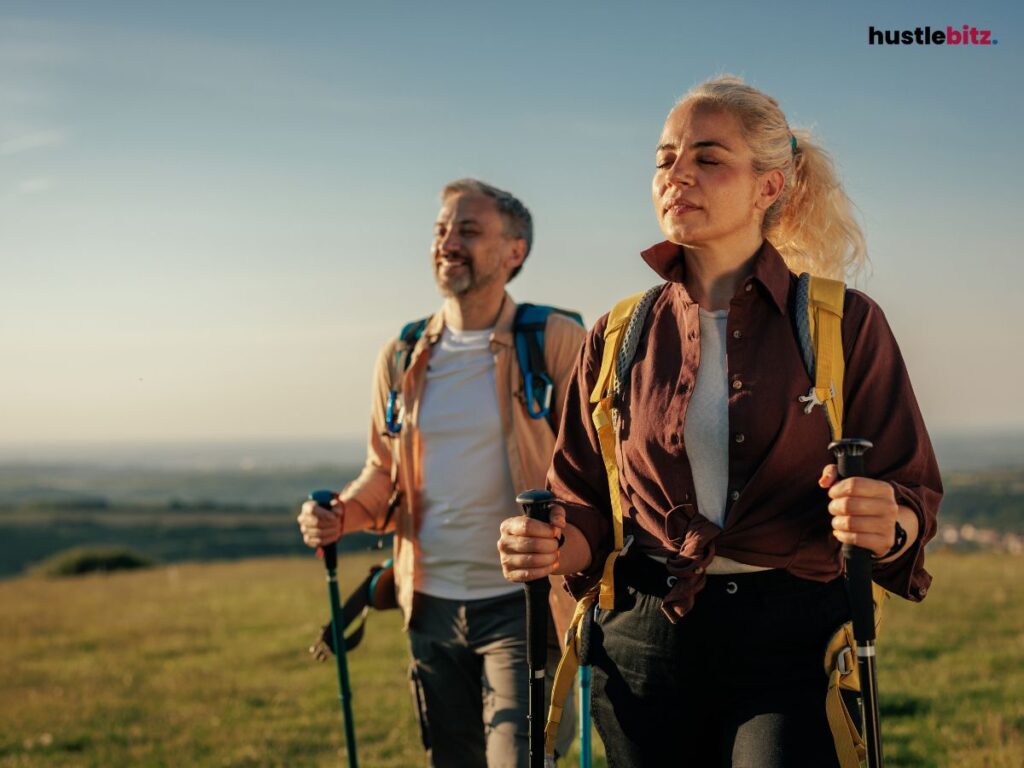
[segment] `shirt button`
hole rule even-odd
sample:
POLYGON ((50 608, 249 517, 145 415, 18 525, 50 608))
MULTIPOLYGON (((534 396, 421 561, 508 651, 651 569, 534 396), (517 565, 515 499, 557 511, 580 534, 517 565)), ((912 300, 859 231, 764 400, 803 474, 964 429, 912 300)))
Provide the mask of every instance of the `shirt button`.
POLYGON ((730 493, 730 497, 732 501, 735 501, 739 499, 740 493, 738 490, 734 490, 730 493))
POLYGON ((736 390, 738 390, 742 388, 742 381, 739 379, 734 379, 732 383, 732 388, 736 390))
POLYGON ((745 286, 744 290, 749 293, 752 289, 752 283, 748 282, 745 286))
POLYGON ((745 435, 742 433, 736 433, 734 438, 736 443, 743 443, 745 440, 745 435))
POLYGON ((734 338, 739 339, 742 337, 742 332, 739 330, 734 330, 732 334, 734 338))

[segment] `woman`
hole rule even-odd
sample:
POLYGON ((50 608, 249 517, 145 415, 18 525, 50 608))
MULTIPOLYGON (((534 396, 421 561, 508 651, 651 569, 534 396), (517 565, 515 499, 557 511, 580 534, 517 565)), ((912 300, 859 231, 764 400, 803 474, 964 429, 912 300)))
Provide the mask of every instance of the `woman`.
MULTIPOLYGON (((641 255, 666 283, 647 314, 616 421, 620 496, 630 550, 616 568, 616 610, 599 610, 592 636, 594 718, 612 766, 835 766, 836 750, 825 716, 823 650, 832 632, 850 617, 841 577, 843 542, 871 550, 876 582, 907 599, 921 600, 931 581, 923 566, 924 543, 933 536, 941 486, 934 455, 897 346, 880 309, 861 292, 847 291, 843 321, 845 435, 873 440, 864 478, 838 479, 823 408, 805 409, 809 381, 792 318, 798 271, 836 278, 857 271, 865 260, 863 239, 829 158, 807 132, 791 130, 776 101, 734 77, 722 77, 697 86, 674 107, 665 123, 655 155, 653 202, 665 240, 641 255)), ((561 573, 577 598, 593 586, 612 547, 609 490, 589 400, 602 360, 606 316, 590 331, 569 395, 548 481, 558 501, 549 526, 520 516, 504 521, 499 546, 506 578, 520 582, 561 573)))

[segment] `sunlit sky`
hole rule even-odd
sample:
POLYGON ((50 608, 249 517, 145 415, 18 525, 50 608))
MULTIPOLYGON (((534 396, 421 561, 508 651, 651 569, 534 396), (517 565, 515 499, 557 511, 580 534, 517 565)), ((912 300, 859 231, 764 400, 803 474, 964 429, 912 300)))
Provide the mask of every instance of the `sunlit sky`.
POLYGON ((927 421, 933 429, 1024 427, 1022 257, 1022 9, 1009 2, 684 3, 91 2, 0 2, 0 442, 250 439, 360 436, 366 429, 371 369, 376 350, 408 320, 433 312, 438 303, 427 252, 439 188, 453 177, 476 176, 516 192, 535 213, 537 242, 522 274, 509 286, 513 297, 577 308, 590 324, 618 298, 657 282, 637 253, 660 238, 649 197, 654 145, 668 109, 692 84, 718 73, 737 73, 778 98, 793 125, 813 128, 835 156, 864 222, 873 267, 859 285, 883 305, 903 350, 927 421), (996 46, 869 47, 866 29, 963 26, 992 30, 996 46))

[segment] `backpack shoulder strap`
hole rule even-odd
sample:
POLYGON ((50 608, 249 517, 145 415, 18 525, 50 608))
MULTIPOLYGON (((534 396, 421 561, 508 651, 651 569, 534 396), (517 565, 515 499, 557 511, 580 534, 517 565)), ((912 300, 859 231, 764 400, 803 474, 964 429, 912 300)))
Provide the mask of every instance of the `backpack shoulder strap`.
POLYGON ((651 306, 664 286, 660 285, 619 301, 611 310, 604 333, 604 347, 599 375, 590 396, 590 402, 595 406, 592 412, 592 419, 598 434, 603 462, 606 470, 613 521, 613 549, 605 562, 599 588, 598 604, 602 609, 614 608, 614 568, 616 560, 629 545, 624 545, 623 524, 616 453, 615 410, 620 403, 620 383, 632 362, 641 331, 651 306))
POLYGON ((396 436, 401 430, 402 405, 400 401, 401 380, 411 361, 412 352, 423 333, 430 317, 426 317, 405 324, 399 333, 394 352, 393 364, 390 373, 391 378, 389 396, 385 411, 387 432, 396 436))
POLYGON ((807 396, 799 398, 807 404, 805 411, 809 413, 815 405, 824 405, 833 440, 842 439, 844 414, 843 393, 845 368, 842 339, 842 321, 846 286, 843 282, 814 276, 805 273, 800 276, 796 300, 796 322, 804 361, 812 381, 812 387, 807 396))
POLYGON ((615 447, 614 410, 619 396, 619 378, 624 376, 635 355, 639 335, 654 300, 665 286, 660 285, 616 302, 610 313, 603 335, 604 343, 600 371, 590 396, 590 402, 595 406, 592 415, 598 434, 602 457, 606 472, 613 518, 613 549, 605 562, 599 586, 587 592, 578 602, 566 640, 566 646, 555 674, 545 731, 546 751, 552 753, 565 702, 568 697, 579 666, 586 661, 586 618, 596 601, 602 608, 614 608, 614 566, 617 559, 629 546, 624 543, 622 515, 615 447))
POLYGON ((563 315, 584 326, 580 313, 551 306, 524 303, 517 306, 513 327, 514 342, 519 366, 523 379, 523 388, 527 413, 533 419, 547 418, 553 429, 557 426, 551 422, 551 400, 554 389, 554 384, 547 370, 544 355, 545 332, 548 319, 552 313, 563 315))

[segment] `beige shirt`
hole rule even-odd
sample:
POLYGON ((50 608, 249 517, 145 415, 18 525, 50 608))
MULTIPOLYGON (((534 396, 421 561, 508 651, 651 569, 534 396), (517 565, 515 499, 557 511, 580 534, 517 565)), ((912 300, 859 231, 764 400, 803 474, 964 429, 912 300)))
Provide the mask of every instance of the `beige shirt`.
MULTIPOLYGON (((367 510, 379 527, 383 525, 392 491, 392 468, 396 466, 398 487, 402 492, 401 504, 386 528, 395 532, 394 549, 396 589, 407 627, 411 617, 412 597, 419 567, 418 534, 423 516, 422 481, 423 466, 422 441, 418 426, 429 357, 445 325, 444 309, 432 316, 413 352, 399 389, 405 409, 402 429, 398 436, 389 435, 385 426, 385 412, 394 372, 397 338, 387 343, 381 351, 375 367, 366 465, 359 476, 342 491, 342 501, 354 500, 367 510)), ((545 487, 545 480, 556 437, 546 419, 533 420, 526 411, 522 377, 514 349, 513 327, 516 305, 506 293, 490 344, 495 357, 495 375, 505 455, 515 491, 545 487)), ((570 319, 553 312, 547 322, 544 354, 547 371, 556 386, 551 406, 555 424, 561 424, 563 402, 586 331, 570 319)), ((561 577, 555 578, 551 592, 551 605, 559 637, 564 637, 575 603, 561 586, 561 577)), ((496 561, 498 529, 493 534, 496 561)))

